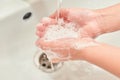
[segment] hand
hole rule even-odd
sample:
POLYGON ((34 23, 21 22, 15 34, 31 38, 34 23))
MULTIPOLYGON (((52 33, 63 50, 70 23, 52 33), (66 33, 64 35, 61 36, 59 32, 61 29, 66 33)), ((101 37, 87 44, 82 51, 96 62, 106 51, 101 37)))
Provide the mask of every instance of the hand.
POLYGON ((62 38, 64 39, 59 39, 52 41, 46 41, 42 39, 38 39, 37 42, 37 46, 43 49, 44 50, 48 50, 49 53, 49 50, 56 53, 52 54, 57 56, 54 57, 53 55, 51 61, 55 62, 54 63, 62 61, 71 60, 78 60, 82 59, 82 57, 81 53, 83 53, 82 51, 83 49, 89 47, 96 46, 99 44, 92 39, 90 38, 79 38, 81 39, 77 38, 79 39, 71 38, 62 38))
MULTIPOLYGON (((70 56, 69 55, 69 59, 75 60, 82 59, 82 56, 80 54, 83 48, 90 47, 88 46, 93 46, 97 43, 91 38, 93 38, 99 35, 100 33, 101 35, 101 31, 97 22, 97 17, 99 17, 99 14, 94 12, 95 11, 84 9, 61 9, 60 11, 60 15, 59 17, 64 19, 65 22, 74 22, 79 26, 77 27, 83 31, 79 34, 82 34, 82 38, 72 38, 70 39, 66 38, 52 41, 46 42, 45 40, 41 39, 38 40, 36 44, 37 44, 37 46, 45 50, 52 49, 50 50, 58 54, 56 55, 59 55, 59 58, 55 59, 55 57, 53 61, 63 61, 68 58, 66 58, 65 57, 68 57, 68 53, 70 56), (78 47, 80 48, 76 48, 76 46, 78 47), (62 58, 64 57, 64 59, 62 58)), ((48 26, 52 24, 56 24, 57 23, 56 19, 57 15, 57 12, 56 12, 49 17, 51 18, 46 18, 42 19, 40 24, 38 25, 37 30, 37 35, 40 37, 38 38, 42 38, 44 35, 48 26)))
MULTIPOLYGON (((120 57, 120 49, 117 47, 112 46, 101 43, 96 43, 92 38, 96 37, 101 34, 115 31, 120 30, 120 20, 119 16, 120 10, 120 4, 116 4, 118 5, 111 6, 107 8, 96 10, 80 9, 61 9, 60 11, 60 15, 59 17, 64 19, 64 21, 69 22, 75 22, 78 26, 83 31, 82 34, 87 36, 85 36, 78 38, 69 38, 59 39, 52 41, 47 42, 43 39, 39 39, 37 42, 37 46, 45 50, 47 50, 51 49, 51 51, 56 52, 54 53, 58 56, 52 59, 53 63, 54 61, 56 62, 68 60, 68 59, 73 60, 77 60, 81 59, 85 60, 102 68, 107 70, 112 73, 118 76, 120 76, 120 63, 119 65, 120 57), (112 63, 112 67, 111 65, 112 63), (96 47, 93 47, 94 46, 96 47)), ((43 37, 47 29, 46 28, 50 25, 52 24, 56 24, 56 19, 55 19, 57 14, 55 13, 49 17, 51 17, 52 18, 43 19, 37 28, 37 35, 41 38, 43 37)))
MULTIPOLYGON (((97 12, 92 10, 84 9, 75 8, 71 9, 72 8, 68 9, 60 9, 60 15, 59 17, 64 19, 64 21, 69 22, 75 22, 78 26, 79 28, 83 29, 85 35, 86 35, 93 38, 96 37, 101 34, 101 31, 99 22, 100 18, 99 20, 100 14, 97 12)), ((40 25, 39 23, 37 27, 37 31, 36 33, 39 37, 43 37, 47 27, 51 24, 55 24, 57 23, 56 19, 57 15, 57 12, 56 12, 49 17, 51 18, 44 18, 42 19, 40 25)))

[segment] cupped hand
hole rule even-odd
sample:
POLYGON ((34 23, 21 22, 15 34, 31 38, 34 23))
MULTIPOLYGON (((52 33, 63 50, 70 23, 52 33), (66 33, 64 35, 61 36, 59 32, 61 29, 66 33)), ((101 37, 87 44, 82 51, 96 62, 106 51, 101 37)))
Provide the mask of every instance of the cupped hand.
MULTIPOLYGON (((64 19, 65 22, 73 22, 77 24, 78 28, 82 29, 84 31, 85 35, 89 35, 88 36, 93 38, 96 37, 101 34, 101 31, 99 23, 98 25, 100 18, 99 20, 100 15, 95 11, 87 9, 75 8, 70 8, 66 9, 60 9, 59 18, 60 18, 64 19)), ((36 33, 39 37, 43 37, 45 33, 46 29, 49 25, 56 24, 57 24, 57 19, 55 19, 59 16, 57 16, 58 14, 56 11, 54 14, 50 15, 51 16, 47 18, 43 18, 39 24, 37 25, 37 29, 36 33)))
POLYGON ((101 34, 101 30, 99 26, 97 18, 99 17, 99 14, 91 10, 85 9, 78 9, 80 8, 76 9, 77 8, 71 9, 71 8, 69 9, 61 9, 60 12, 59 18, 62 18, 65 22, 70 23, 68 22, 73 22, 77 24, 77 28, 81 30, 80 34, 82 34, 82 37, 78 38, 66 38, 50 41, 46 41, 43 39, 41 38, 44 36, 48 26, 53 24, 57 24, 57 12, 56 12, 53 14, 48 18, 43 18, 40 23, 41 24, 38 24, 36 33, 39 37, 39 38, 36 43, 38 47, 42 48, 44 50, 49 50, 49 49, 54 52, 58 55, 58 57, 53 59, 53 61, 64 61, 68 59, 73 60, 83 59, 82 58, 82 56, 80 54, 82 50, 83 49, 87 47, 94 46, 96 45, 96 43, 92 38, 96 37, 101 34), (69 55, 69 59, 68 57, 69 55))
POLYGON ((47 41, 43 39, 38 39, 36 43, 38 47, 46 51, 49 50, 47 51, 51 51, 55 53, 56 56, 57 54, 57 56, 52 58, 53 63, 54 62, 57 62, 69 60, 78 60, 82 59, 82 57, 81 53, 83 53, 82 51, 83 49, 89 47, 96 46, 99 44, 92 39, 88 37, 84 38, 66 38, 58 39, 51 41, 47 41))

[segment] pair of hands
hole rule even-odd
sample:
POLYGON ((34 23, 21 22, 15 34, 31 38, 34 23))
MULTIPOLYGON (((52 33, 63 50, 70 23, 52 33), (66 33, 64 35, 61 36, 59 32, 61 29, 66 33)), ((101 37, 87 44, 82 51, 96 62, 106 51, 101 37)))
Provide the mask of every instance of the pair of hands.
MULTIPOLYGON (((83 35, 79 38, 67 38, 59 39, 52 41, 47 41, 47 42, 43 39, 42 38, 44 35, 46 31, 48 26, 54 24, 58 23, 57 22, 56 19, 57 15, 57 11, 48 18, 43 18, 39 24, 38 24, 36 33, 39 38, 36 42, 36 43, 38 47, 43 49, 44 50, 50 49, 54 52, 61 57, 68 57, 66 56, 70 55, 69 59, 73 60, 77 60, 82 59, 82 56, 80 54, 83 48, 84 50, 85 46, 81 46, 80 49, 79 49, 72 45, 78 44, 76 45, 84 45, 88 44, 92 42, 93 43, 97 43, 92 39, 94 38, 101 34, 101 28, 100 30, 99 20, 98 18, 100 17, 99 13, 96 12, 92 10, 85 9, 81 9, 77 8, 79 9, 73 8, 74 9, 69 8, 71 9, 60 9, 60 14, 59 12, 60 16, 59 17, 63 19, 65 20, 63 21, 70 23, 68 22, 73 22, 77 24, 79 29, 83 30, 79 33, 83 35)), ((64 61, 68 58, 57 58, 59 57, 52 59, 53 62, 64 61)), ((89 47, 88 45, 87 47, 89 47)))

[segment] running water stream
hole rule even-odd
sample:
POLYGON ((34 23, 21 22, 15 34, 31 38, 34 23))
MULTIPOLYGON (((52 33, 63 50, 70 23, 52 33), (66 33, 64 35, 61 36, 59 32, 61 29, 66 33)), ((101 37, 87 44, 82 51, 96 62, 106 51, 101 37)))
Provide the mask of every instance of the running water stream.
MULTIPOLYGON (((62 4, 63 0, 58 0, 57 3, 57 18, 56 16, 57 22, 58 20, 59 21, 60 15, 60 9, 62 8, 62 4)), ((59 22, 58 22, 58 23, 59 23, 59 22)))

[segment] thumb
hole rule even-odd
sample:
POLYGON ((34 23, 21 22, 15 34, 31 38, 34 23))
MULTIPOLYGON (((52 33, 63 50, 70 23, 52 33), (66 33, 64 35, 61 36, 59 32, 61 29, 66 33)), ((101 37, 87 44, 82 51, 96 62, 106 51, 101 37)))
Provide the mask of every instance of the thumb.
POLYGON ((54 19, 56 19, 59 15, 59 18, 64 18, 62 19, 67 20, 68 19, 69 9, 65 8, 67 9, 60 9, 59 12, 57 11, 49 16, 54 19))

